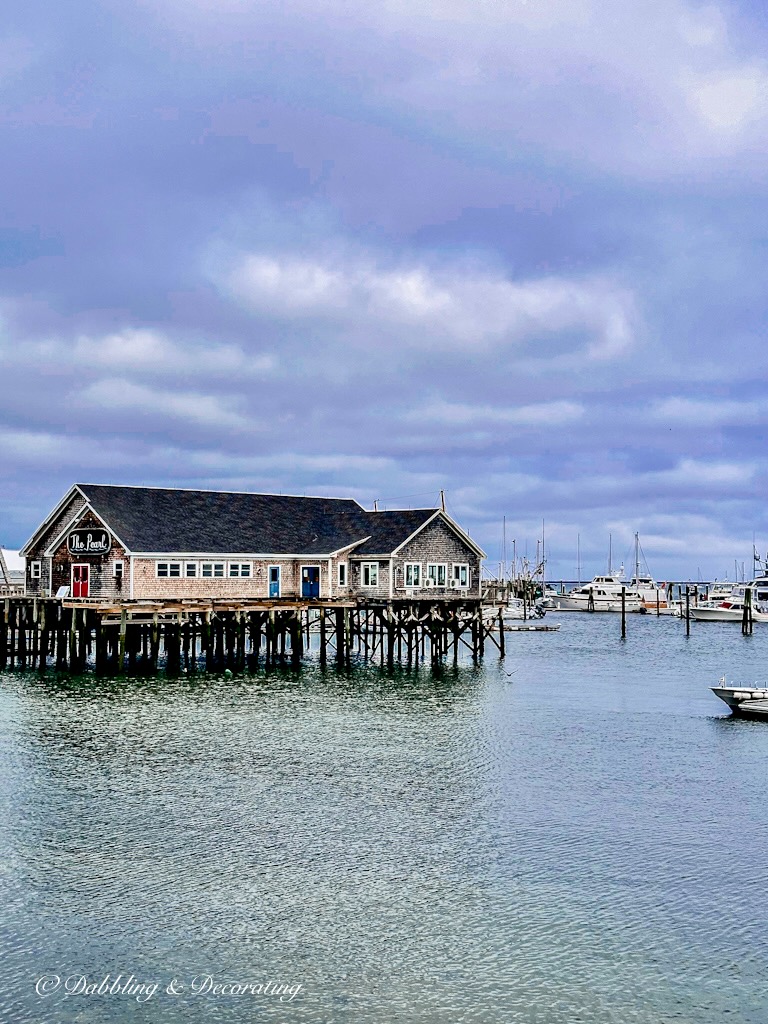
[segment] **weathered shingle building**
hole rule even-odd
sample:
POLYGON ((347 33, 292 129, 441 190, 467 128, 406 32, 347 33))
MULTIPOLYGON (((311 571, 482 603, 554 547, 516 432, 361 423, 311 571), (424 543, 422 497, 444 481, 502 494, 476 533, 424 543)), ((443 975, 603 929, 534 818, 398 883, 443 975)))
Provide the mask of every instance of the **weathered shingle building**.
POLYGON ((416 597, 479 597, 482 551, 442 509, 371 512, 349 499, 105 485, 75 484, 20 551, 26 559, 26 587, 28 595, 137 600, 178 599, 358 598, 392 600, 416 597))

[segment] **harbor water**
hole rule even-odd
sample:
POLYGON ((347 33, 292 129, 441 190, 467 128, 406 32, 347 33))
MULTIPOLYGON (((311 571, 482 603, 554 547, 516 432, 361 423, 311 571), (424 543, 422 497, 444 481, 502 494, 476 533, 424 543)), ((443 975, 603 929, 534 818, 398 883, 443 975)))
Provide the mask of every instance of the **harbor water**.
POLYGON ((0 675, 0 862, 3 878, 1 1020, 9 1024, 121 1024, 125 1022, 296 1022, 302 1024, 493 1024, 763 1024, 768 1017, 766 880, 768 876, 768 721, 736 720, 709 689, 724 674, 738 682, 767 679, 768 623, 744 638, 737 623, 693 623, 690 637, 679 619, 631 615, 623 642, 618 615, 548 614, 561 631, 509 633, 503 662, 487 645, 484 664, 409 673, 360 666, 344 674, 314 666, 241 678, 78 679, 15 673, 0 675))

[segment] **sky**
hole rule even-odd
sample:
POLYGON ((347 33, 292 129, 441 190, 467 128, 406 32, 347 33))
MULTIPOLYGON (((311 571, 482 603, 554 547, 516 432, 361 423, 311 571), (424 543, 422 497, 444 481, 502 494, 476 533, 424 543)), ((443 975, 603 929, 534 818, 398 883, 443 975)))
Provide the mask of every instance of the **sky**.
POLYGON ((659 579, 712 579, 752 572, 753 551, 768 553, 767 347, 768 13, 757 2, 690 3, 685 0, 381 0, 375 5, 352 0, 29 0, 0 14, 0 545, 19 548, 74 481, 350 496, 369 508, 432 507, 444 490, 447 510, 486 551, 493 570, 505 552, 534 560, 543 537, 550 579, 588 578, 623 560, 630 566, 636 532, 648 567, 659 579))

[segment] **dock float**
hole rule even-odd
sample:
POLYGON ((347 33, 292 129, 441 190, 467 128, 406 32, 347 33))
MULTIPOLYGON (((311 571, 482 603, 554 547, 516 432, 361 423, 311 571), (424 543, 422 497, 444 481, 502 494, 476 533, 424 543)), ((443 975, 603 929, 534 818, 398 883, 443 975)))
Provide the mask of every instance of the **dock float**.
POLYGON ((538 632, 550 632, 559 631, 561 627, 559 623, 557 624, 508 625, 504 624, 504 632, 521 632, 525 631, 538 632))

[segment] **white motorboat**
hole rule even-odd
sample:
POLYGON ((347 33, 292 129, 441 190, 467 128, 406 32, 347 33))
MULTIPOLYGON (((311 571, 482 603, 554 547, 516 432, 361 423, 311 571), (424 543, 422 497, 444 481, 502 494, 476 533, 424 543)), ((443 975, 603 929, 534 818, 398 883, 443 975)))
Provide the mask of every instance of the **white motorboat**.
POLYGON ((526 608, 525 602, 521 598, 509 597, 505 605, 501 606, 502 617, 504 621, 511 620, 522 620, 530 616, 530 609, 526 608))
MULTIPOLYGON (((697 606, 690 606, 689 611, 690 617, 696 621, 709 621, 742 622, 744 617, 744 602, 730 599, 717 605, 702 604, 697 606)), ((753 611, 753 621, 759 621, 758 617, 753 611)))
POLYGON ((707 594, 706 605, 717 605, 730 598, 737 584, 727 580, 721 581, 715 580, 709 588, 707 594))
POLYGON ((734 713, 759 716, 763 717, 768 716, 768 687, 751 684, 736 685, 732 682, 728 684, 724 675, 719 681, 719 686, 711 688, 713 693, 726 703, 734 713))
POLYGON ((484 612, 485 619, 498 620, 499 612, 501 612, 503 623, 544 617, 545 611, 538 602, 532 605, 528 604, 522 598, 510 597, 502 603, 485 607, 484 612))
POLYGON ((556 602, 562 595, 556 589, 548 585, 544 585, 542 594, 535 602, 538 607, 545 610, 556 607, 556 602))
POLYGON ((760 577, 749 583, 734 584, 728 596, 719 601, 713 599, 714 587, 710 592, 710 600, 690 606, 690 616, 697 621, 730 621, 742 623, 744 616, 748 591, 751 605, 751 616, 753 621, 768 621, 768 577, 760 577))
POLYGON ((644 610, 642 598, 639 593, 630 587, 620 574, 615 573, 595 577, 589 584, 585 584, 566 594, 556 595, 552 600, 551 610, 561 611, 620 612, 622 608, 622 588, 624 592, 624 607, 626 612, 637 612, 644 610))

